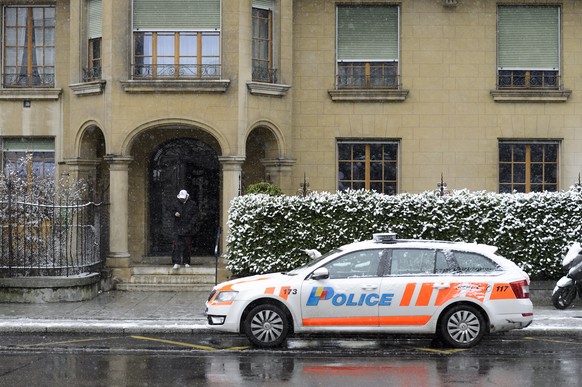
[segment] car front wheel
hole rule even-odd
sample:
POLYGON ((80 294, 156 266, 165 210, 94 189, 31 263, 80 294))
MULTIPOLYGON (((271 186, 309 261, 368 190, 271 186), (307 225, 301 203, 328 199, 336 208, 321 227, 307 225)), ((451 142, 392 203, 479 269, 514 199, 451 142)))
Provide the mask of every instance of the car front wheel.
POLYGON ((260 347, 278 347, 285 341, 289 332, 289 321, 285 313, 278 306, 270 304, 262 304, 253 308, 249 313, 243 323, 244 332, 253 345, 260 347))
POLYGON ((473 306, 467 305, 457 305, 447 310, 442 317, 439 329, 440 336, 446 344, 456 348, 469 348, 479 343, 485 333, 486 327, 485 320, 481 312, 473 306))

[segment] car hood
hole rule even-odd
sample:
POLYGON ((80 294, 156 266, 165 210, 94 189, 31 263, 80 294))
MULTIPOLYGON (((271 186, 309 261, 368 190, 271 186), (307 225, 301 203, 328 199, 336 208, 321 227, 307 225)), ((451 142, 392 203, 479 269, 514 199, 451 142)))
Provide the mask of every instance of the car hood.
POLYGON ((215 286, 215 290, 220 291, 225 291, 232 290, 239 291, 244 291, 248 289, 256 289, 260 287, 271 287, 284 284, 290 281, 294 277, 281 273, 272 273, 270 274, 258 275, 240 278, 233 280, 221 283, 215 286))

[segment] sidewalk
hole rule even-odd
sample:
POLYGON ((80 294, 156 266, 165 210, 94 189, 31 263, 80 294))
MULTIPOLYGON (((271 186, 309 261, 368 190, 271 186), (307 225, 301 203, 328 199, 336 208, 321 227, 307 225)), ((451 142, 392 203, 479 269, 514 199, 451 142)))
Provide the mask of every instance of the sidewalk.
MULTIPOLYGON (((187 292, 147 292, 109 291, 101 294, 91 301, 64 303, 32 304, 0 304, 0 332, 41 332, 110 333, 189 333, 208 329, 204 314, 205 302, 209 293, 203 291, 187 292)), ((508 334, 531 335, 541 334, 560 335, 571 334, 582 335, 582 309, 580 305, 561 311, 547 305, 538 305, 534 299, 534 321, 531 326, 525 329, 512 331, 508 334)))

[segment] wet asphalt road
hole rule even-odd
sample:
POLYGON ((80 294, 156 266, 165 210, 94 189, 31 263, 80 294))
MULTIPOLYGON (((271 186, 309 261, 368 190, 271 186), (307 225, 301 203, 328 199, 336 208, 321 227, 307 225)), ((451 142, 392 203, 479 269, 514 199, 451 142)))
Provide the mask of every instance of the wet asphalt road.
POLYGON ((424 337, 374 337, 358 338, 325 336, 291 339, 283 349, 263 350, 251 348, 245 339, 235 335, 217 334, 210 335, 206 332, 198 334, 162 335, 3 334, 0 338, 0 385, 9 387, 28 385, 55 386, 272 386, 376 386, 381 385, 434 386, 489 385, 566 386, 579 385, 582 375, 582 341, 577 335, 560 337, 495 335, 487 336, 479 346, 465 350, 443 348, 424 337))

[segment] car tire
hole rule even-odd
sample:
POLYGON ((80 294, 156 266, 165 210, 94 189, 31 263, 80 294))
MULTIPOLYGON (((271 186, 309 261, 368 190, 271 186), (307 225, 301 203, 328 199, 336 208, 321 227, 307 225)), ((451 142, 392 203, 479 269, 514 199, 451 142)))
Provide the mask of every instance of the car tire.
POLYGON ((572 285, 570 286, 562 287, 558 287, 552 295, 552 303, 555 308, 562 310, 568 308, 572 303, 577 295, 577 291, 576 286, 572 285))
POLYGON ((272 304, 262 304, 253 308, 246 317, 243 324, 244 332, 253 345, 265 348, 280 347, 287 338, 289 331, 289 320, 283 310, 277 306, 272 304))
POLYGON ((439 327, 439 335, 444 342, 448 345, 455 348, 469 348, 479 343, 483 337, 486 331, 486 324, 482 312, 470 305, 457 305, 446 310, 442 316, 439 327))

